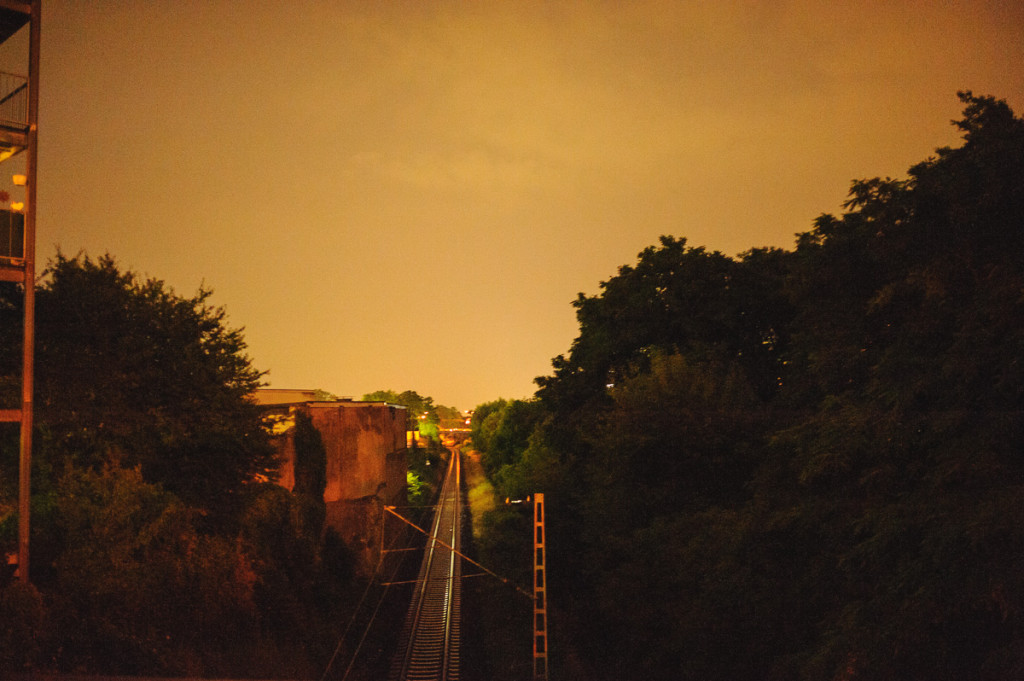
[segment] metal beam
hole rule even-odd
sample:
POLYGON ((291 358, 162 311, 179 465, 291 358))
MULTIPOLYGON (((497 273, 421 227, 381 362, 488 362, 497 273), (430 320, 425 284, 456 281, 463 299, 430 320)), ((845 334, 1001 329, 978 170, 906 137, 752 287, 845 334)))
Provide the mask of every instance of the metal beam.
POLYGON ((22 399, 19 469, 19 532, 18 577, 24 583, 29 583, 30 483, 32 448, 34 377, 35 325, 35 241, 37 170, 37 134, 40 69, 40 0, 33 0, 31 7, 29 51, 29 64, 28 141, 26 165, 26 198, 24 240, 24 321, 22 399))
POLYGON ((24 266, 11 266, 0 263, 0 281, 23 283, 25 279, 24 270, 24 266))
POLYGON ((32 12, 32 2, 20 2, 16 0, 0 0, 0 9, 15 11, 29 16, 32 12))

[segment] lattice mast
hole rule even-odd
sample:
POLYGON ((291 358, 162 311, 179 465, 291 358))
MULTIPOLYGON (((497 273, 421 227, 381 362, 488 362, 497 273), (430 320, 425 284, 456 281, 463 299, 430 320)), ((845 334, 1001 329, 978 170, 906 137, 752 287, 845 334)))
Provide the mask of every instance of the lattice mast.
POLYGON ((19 520, 17 564, 17 575, 24 583, 29 581, 30 472, 31 468, 33 415, 35 326, 35 254, 37 150, 39 87, 40 0, 22 1, 0 0, 0 43, 4 43, 27 25, 29 33, 28 76, 0 73, 0 162, 25 151, 25 174, 14 176, 14 184, 24 187, 24 201, 11 201, 11 205, 0 210, 0 280, 21 284, 24 301, 24 309, 20 400, 16 404, 0 403, 0 422, 19 423, 19 520))
POLYGON ((546 563, 544 510, 544 493, 535 493, 534 498, 534 633, 533 641, 534 675, 535 681, 548 681, 547 601, 546 594, 546 563))

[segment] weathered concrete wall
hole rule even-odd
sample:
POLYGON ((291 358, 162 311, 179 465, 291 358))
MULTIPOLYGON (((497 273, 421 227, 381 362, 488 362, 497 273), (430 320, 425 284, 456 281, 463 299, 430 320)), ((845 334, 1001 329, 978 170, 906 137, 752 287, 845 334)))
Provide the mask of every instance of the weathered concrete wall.
MULTIPOLYGON (((277 453, 281 461, 278 484, 290 490, 294 489, 295 475, 294 413, 299 410, 308 414, 314 427, 320 432, 326 451, 326 486, 324 496, 326 508, 326 526, 336 531, 358 557, 358 569, 369 574, 377 564, 381 542, 391 540, 381 532, 394 532, 384 522, 384 505, 403 506, 406 502, 407 482, 406 409, 381 402, 329 401, 307 401, 296 403, 278 403, 273 395, 264 395, 259 403, 265 407, 267 424, 272 430, 277 453)), ((284 399, 309 391, 280 391, 284 399)))
POLYGON ((372 574, 380 559, 382 544, 389 543, 391 538, 382 536, 385 521, 382 498, 375 496, 369 496, 358 499, 347 499, 326 503, 326 513, 325 524, 337 533, 356 557, 356 566, 358 571, 365 575, 372 574))
POLYGON ((274 433, 273 440, 280 462, 278 484, 290 490, 295 486, 294 412, 300 410, 309 415, 313 425, 322 436, 326 452, 326 487, 323 500, 328 503, 377 495, 389 505, 403 505, 406 497, 406 417, 405 408, 380 402, 359 402, 344 400, 327 402, 306 402, 294 404, 265 405, 268 425, 274 433))
POLYGON ((295 466, 296 454, 295 447, 294 430, 282 434, 275 435, 272 441, 276 449, 277 455, 281 463, 278 472, 278 477, 277 484, 291 491, 295 488, 295 466))
POLYGON ((322 435, 327 455, 325 502, 356 499, 375 495, 383 498, 387 504, 403 503, 405 498, 406 478, 405 466, 406 444, 406 416, 404 408, 378 403, 356 402, 318 402, 305 405, 313 424, 322 435))

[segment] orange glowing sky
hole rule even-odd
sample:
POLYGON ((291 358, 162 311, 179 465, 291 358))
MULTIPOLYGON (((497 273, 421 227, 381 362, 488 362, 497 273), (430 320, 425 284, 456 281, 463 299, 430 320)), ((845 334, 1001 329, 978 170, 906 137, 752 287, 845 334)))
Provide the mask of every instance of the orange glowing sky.
POLYGON ((957 144, 958 88, 1003 98, 1024 114, 1024 11, 1017 1, 709 2, 319 2, 43 0, 38 243, 40 261, 63 252, 112 253, 121 264, 191 295, 204 281, 235 326, 245 326, 251 357, 275 388, 321 388, 349 397, 379 389, 412 389, 463 409, 499 397, 527 397, 578 333, 571 301, 580 292, 590 293, 664 233, 732 255, 756 246, 786 246, 822 212, 838 212, 853 178, 900 175, 939 146, 957 144))

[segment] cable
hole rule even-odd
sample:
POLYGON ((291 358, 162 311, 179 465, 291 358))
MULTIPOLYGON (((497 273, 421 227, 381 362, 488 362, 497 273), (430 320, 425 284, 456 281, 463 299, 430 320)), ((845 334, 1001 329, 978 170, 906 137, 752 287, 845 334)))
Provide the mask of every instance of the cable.
POLYGON ((379 600, 358 644, 357 645, 349 664, 342 677, 342 681, 346 680, 354 665, 362 646, 366 639, 390 586, 385 586, 384 590, 379 600))
POLYGON ((354 610, 347 626, 339 639, 338 643, 319 681, 325 681, 326 677, 330 670, 339 652, 346 637, 354 622, 356 617, 365 601, 370 589, 373 585, 373 578, 371 577, 358 604, 354 610))
MULTIPOLYGON (((519 592, 532 600, 534 597, 532 593, 526 591, 513 583, 509 579, 499 575, 480 563, 467 556, 450 545, 439 539, 435 538, 432 540, 448 549, 457 555, 504 583, 511 586, 519 592)), ((393 510, 394 507, 385 506, 384 510, 391 513, 416 530, 428 536, 430 536, 427 532, 393 510)))
MULTIPOLYGON (((403 552, 402 556, 391 572, 391 578, 386 582, 379 582, 384 588, 357 644, 347 667, 342 677, 342 681, 346 680, 351 672, 378 614, 391 585, 403 583, 393 581, 403 565, 408 552, 403 549, 393 549, 400 538, 408 537, 408 528, 405 533, 396 535, 391 541, 386 549, 382 546, 379 560, 363 594, 322 675, 319 681, 325 681, 368 595, 370 589, 376 581, 379 572, 383 566, 385 555, 394 552, 403 552)), ((435 542, 451 550, 452 552, 482 569, 488 574, 511 586, 524 595, 532 599, 532 595, 460 552, 439 539, 434 538, 435 542)), ((389 512, 419 532, 429 537, 427 532, 393 510, 397 508, 421 509, 434 508, 434 506, 408 506, 398 507, 385 505, 382 510, 389 512)), ((385 516, 382 512, 382 538, 384 531, 383 520, 385 516)))
MULTIPOLYGON (((325 681, 357 617, 382 566, 384 561, 385 550, 382 549, 380 559, 373 573, 370 577, 366 588, 358 604, 354 610, 347 626, 339 639, 338 643, 319 681, 325 681)), ((365 628, 362 636, 353 654, 352 659, 342 679, 347 678, 373 623, 389 588, 389 584, 384 584, 384 589, 371 617, 365 628)), ((404 563, 404 554, 393 571, 389 581, 393 581, 394 577, 404 563)), ((389 548, 395 545, 403 535, 397 535, 390 541, 389 548)))

